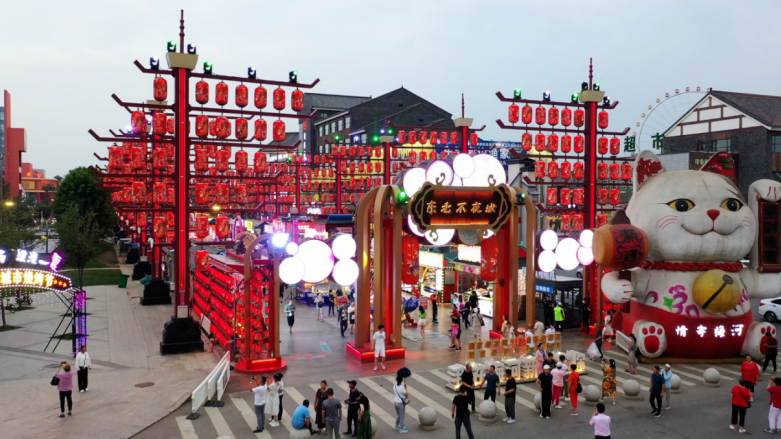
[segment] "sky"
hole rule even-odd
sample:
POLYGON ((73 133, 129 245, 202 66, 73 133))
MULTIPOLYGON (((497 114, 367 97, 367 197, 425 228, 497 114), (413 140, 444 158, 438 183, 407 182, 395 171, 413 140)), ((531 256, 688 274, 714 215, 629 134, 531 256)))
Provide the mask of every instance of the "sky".
MULTIPOLYGON (((554 100, 567 100, 587 78, 589 58, 593 58, 595 79, 619 106, 611 114, 611 130, 634 126, 655 99, 685 87, 781 95, 781 57, 777 57, 781 2, 773 0, 742 2, 718 0, 591 1, 562 0, 538 2, 515 0, 371 0, 205 1, 201 0, 69 1, 6 1, 0 11, 0 88, 12 93, 12 126, 26 128, 27 150, 23 160, 47 171, 47 176, 64 175, 73 167, 97 164, 93 152, 104 156, 108 144, 96 142, 87 132, 90 128, 101 134, 129 125, 129 114, 110 99, 112 92, 130 103, 152 98, 152 76, 142 74, 132 65, 135 59, 147 65, 150 56, 164 57, 167 40, 178 40, 179 10, 185 7, 186 41, 197 43, 200 62, 212 60, 215 73, 244 76, 249 65, 257 67, 259 79, 286 80, 288 71, 297 69, 301 83, 321 79, 313 92, 376 97, 402 86, 457 116, 461 110, 461 92, 466 95, 466 115, 475 119, 474 126, 487 126, 481 138, 518 142, 522 132, 498 129, 495 119, 506 118, 507 106, 494 96, 498 90, 510 97, 514 88, 522 88, 524 97, 538 99, 548 89, 554 100)), ((660 113, 675 114, 675 105, 660 113)))

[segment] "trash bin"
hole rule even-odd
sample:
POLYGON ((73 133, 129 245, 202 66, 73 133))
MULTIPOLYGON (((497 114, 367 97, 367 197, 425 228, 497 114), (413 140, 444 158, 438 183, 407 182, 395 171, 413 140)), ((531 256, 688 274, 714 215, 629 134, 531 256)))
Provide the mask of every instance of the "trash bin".
POLYGON ((118 287, 121 288, 127 288, 127 286, 128 280, 130 276, 129 275, 121 274, 120 274, 118 287))
POLYGON ((151 275, 147 275, 139 281, 143 285, 145 285, 152 281, 152 277, 151 275))

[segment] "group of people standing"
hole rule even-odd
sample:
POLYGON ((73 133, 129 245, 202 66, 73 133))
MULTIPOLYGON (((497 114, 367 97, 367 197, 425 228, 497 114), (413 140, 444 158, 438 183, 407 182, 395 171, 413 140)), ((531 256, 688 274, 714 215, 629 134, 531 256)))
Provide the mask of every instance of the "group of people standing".
POLYGON ((254 406, 258 425, 254 432, 257 433, 264 431, 265 427, 266 415, 269 415, 269 427, 278 427, 280 419, 282 415, 282 399, 284 395, 284 384, 282 380, 284 374, 278 373, 268 378, 264 376, 256 377, 253 376, 250 382, 250 391, 253 392, 255 397, 254 406))
POLYGON ((337 289, 336 292, 329 290, 328 294, 318 293, 314 296, 314 301, 317 311, 317 320, 321 322, 325 322, 324 310, 327 306, 328 312, 328 316, 336 316, 339 323, 341 336, 344 337, 349 324, 350 334, 354 334, 354 330, 356 307, 353 295, 345 295, 341 289, 337 289))
POLYGON ((472 328, 472 334, 475 341, 482 341, 482 329, 485 323, 478 304, 477 295, 473 293, 466 302, 460 297, 456 297, 452 303, 451 316, 451 345, 449 349, 457 351, 461 351, 461 342, 462 328, 467 329, 472 328))
MULTIPOLYGON (((66 361, 62 361, 59 366, 52 381, 52 385, 56 385, 59 395, 59 399, 61 412, 59 418, 65 418, 65 405, 67 401, 68 410, 67 415, 72 417, 73 399, 72 401, 73 385, 73 366, 66 361)), ((92 361, 87 349, 86 345, 82 345, 75 359, 75 363, 77 378, 77 387, 80 393, 89 392, 88 383, 88 376, 89 370, 92 370, 92 361)))

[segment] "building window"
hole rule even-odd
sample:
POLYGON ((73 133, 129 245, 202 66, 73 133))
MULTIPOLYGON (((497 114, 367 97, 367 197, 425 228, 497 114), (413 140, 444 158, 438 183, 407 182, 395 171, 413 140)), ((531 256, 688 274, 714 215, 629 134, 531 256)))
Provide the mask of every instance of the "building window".
POLYGON ((707 144, 706 140, 703 140, 700 139, 696 140, 696 150, 699 151, 707 151, 707 144))
POLYGON ((342 131, 344 129, 343 124, 343 119, 342 121, 341 119, 337 121, 337 129, 338 131, 342 131))
POLYGON ((330 127, 327 123, 325 126, 325 135, 329 135, 330 133, 330 129, 329 129, 330 127))
POLYGON ((306 134, 307 134, 306 131, 303 131, 302 135, 303 134, 302 138, 305 142, 307 137, 306 134))
POLYGON ((321 127, 318 127, 318 136, 321 137, 323 136, 323 126, 319 126, 321 127))
POLYGON ((335 122, 331 122, 330 127, 332 132, 336 132, 336 124, 335 122))
POLYGON ((351 127, 351 117, 349 116, 345 118, 345 128, 350 129, 351 127))
POLYGON ((362 134, 361 137, 361 143, 364 143, 364 145, 367 141, 367 134, 362 134))
POLYGON ((771 141, 772 152, 774 152, 781 153, 781 136, 772 136, 771 141))
POLYGON ((711 143, 711 151, 718 152, 731 152, 731 137, 730 139, 714 140, 711 143))

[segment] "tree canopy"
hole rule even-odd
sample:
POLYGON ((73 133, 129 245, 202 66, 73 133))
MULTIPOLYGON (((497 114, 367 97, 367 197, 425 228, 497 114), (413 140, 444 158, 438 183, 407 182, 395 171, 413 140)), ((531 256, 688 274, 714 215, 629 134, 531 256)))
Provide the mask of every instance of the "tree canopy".
POLYGON ((110 194, 98 188, 97 180, 90 170, 84 167, 78 167, 70 171, 60 182, 52 208, 53 215, 59 219, 71 206, 75 205, 80 215, 94 214, 96 225, 105 233, 111 230, 116 223, 116 216, 113 207, 107 203, 110 201, 110 194))

